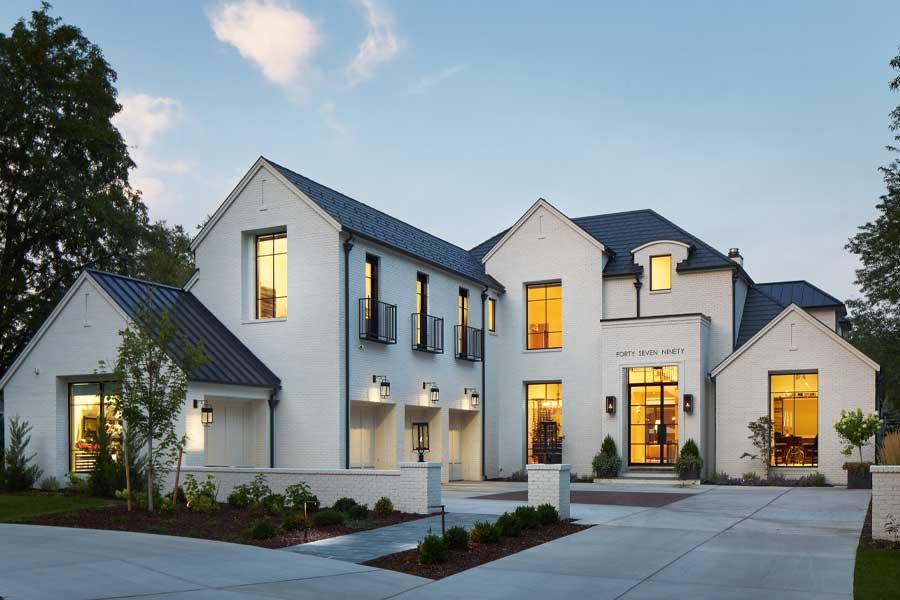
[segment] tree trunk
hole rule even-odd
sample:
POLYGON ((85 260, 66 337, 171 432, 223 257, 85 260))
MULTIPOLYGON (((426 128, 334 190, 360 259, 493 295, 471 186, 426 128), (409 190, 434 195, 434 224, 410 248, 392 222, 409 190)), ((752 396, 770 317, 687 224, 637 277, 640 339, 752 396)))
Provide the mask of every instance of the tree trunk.
POLYGON ((131 512, 133 507, 132 504, 132 492, 131 485, 130 466, 129 462, 130 458, 128 452, 128 442, 131 438, 125 437, 130 435, 127 430, 123 430, 122 442, 125 465, 126 486, 127 504, 127 511, 131 512))
POLYGON ((177 508, 177 501, 179 481, 180 475, 180 471, 182 460, 183 449, 179 447, 177 463, 172 496, 172 501, 173 509, 177 508))
POLYGON ((154 481, 154 471, 153 466, 154 462, 153 455, 152 431, 148 436, 148 463, 147 470, 148 476, 147 478, 148 488, 147 492, 148 496, 148 511, 153 513, 154 507, 153 501, 154 481))

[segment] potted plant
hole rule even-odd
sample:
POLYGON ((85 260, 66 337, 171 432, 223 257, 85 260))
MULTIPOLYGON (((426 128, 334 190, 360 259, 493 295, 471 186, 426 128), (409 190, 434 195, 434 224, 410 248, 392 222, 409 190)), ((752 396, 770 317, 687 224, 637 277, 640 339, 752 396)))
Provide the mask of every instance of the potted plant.
POLYGON ((703 461, 699 454, 699 450, 693 439, 688 439, 683 445, 679 455, 675 462, 675 469, 678 475, 681 480, 696 480, 700 479, 700 474, 703 465, 703 461))
POLYGON ((869 469, 871 463, 863 461, 862 448, 868 445, 881 426, 881 419, 875 414, 865 415, 861 409, 848 412, 842 409, 840 419, 834 424, 835 429, 845 446, 841 452, 846 456, 850 456, 854 448, 858 449, 859 461, 855 463, 847 462, 843 466, 847 473, 847 488, 864 489, 872 489, 872 478, 869 469))
POLYGON ((622 460, 618 455, 616 444, 609 434, 607 435, 602 444, 600 452, 595 455, 592 464, 595 476, 602 479, 613 478, 617 477, 622 465, 622 460))

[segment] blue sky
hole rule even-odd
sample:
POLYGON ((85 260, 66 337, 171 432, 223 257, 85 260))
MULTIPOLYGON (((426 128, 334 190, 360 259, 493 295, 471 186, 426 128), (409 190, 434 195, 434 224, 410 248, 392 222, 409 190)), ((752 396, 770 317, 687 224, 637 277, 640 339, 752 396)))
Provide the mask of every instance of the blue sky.
MULTIPOLYGON (((889 61, 900 45, 900 2, 788 2, 400 2, 385 0, 226 0, 222 2, 56 0, 53 12, 83 29, 116 69, 124 111, 119 120, 139 167, 132 176, 155 217, 192 228, 217 206, 260 154, 466 248, 512 224, 540 196, 571 217, 651 207, 723 251, 738 245, 751 275, 758 281, 805 278, 844 299, 856 294, 852 274, 857 262, 842 247, 857 226, 872 218, 882 186, 877 167, 888 159, 888 114, 900 97, 888 91, 889 61)), ((0 23, 6 31, 39 2, 5 0, 0 9, 0 23)))

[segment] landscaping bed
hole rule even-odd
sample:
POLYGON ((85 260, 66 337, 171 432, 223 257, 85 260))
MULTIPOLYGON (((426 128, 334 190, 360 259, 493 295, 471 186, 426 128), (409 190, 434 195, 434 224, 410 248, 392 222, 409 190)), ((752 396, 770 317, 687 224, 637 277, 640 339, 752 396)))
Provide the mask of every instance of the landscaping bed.
POLYGON ((264 517, 259 511, 245 508, 234 508, 226 504, 220 504, 218 512, 211 514, 182 510, 171 513, 153 512, 137 509, 128 512, 125 504, 117 501, 114 505, 101 508, 86 508, 70 512, 40 515, 16 520, 20 523, 53 526, 126 531, 199 538, 246 544, 269 548, 280 548, 347 534, 357 531, 387 526, 428 516, 395 512, 385 515, 371 514, 366 519, 349 520, 342 524, 326 526, 311 526, 306 530, 285 531, 282 526, 285 516, 270 516, 277 533, 269 539, 254 539, 248 533, 248 524, 264 517))
POLYGON ((484 523, 476 524, 471 531, 467 532, 461 528, 448 529, 444 536, 428 535, 417 548, 384 556, 364 563, 369 566, 401 572, 430 579, 440 579, 553 540, 585 530, 589 525, 576 525, 570 521, 548 520, 541 522, 533 522, 527 527, 518 517, 523 507, 513 513, 508 513, 500 517, 495 524, 484 523), (453 533, 459 534, 463 539, 453 542, 453 533), (487 539, 495 527, 493 539, 487 539))
POLYGON ((854 577, 854 600, 875 600, 885 598, 900 598, 900 541, 895 542, 872 539, 872 508, 870 503, 865 522, 861 533, 859 546, 857 550, 854 577))
POLYGON ((0 494, 0 522, 31 517, 48 513, 71 511, 80 509, 118 503, 114 500, 84 496, 78 496, 67 494, 36 491, 27 491, 18 493, 0 494))

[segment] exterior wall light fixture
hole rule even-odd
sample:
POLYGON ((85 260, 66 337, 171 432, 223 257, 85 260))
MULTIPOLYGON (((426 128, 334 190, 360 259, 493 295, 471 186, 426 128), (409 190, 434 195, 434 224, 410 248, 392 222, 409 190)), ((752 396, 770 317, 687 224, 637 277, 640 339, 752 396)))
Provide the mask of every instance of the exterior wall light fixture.
POLYGON ((437 403, 439 400, 439 389, 437 386, 436 382, 423 382, 422 388, 423 390, 430 389, 427 387, 431 385, 429 395, 431 403, 437 403))
POLYGON ((200 408, 201 412, 201 424, 205 427, 209 427, 214 421, 213 405, 206 400, 203 400, 200 408))
POLYGON ((472 408, 478 408, 480 401, 480 396, 477 391, 477 388, 470 388, 466 387, 468 388, 464 388, 464 395, 471 393, 470 400, 472 408))
POLYGON ((380 397, 383 399, 389 399, 391 392, 390 387, 390 383, 386 375, 372 375, 372 383, 374 384, 380 380, 380 397))
POLYGON ((418 462, 424 462, 424 456, 425 452, 430 451, 429 444, 429 424, 426 422, 416 422, 412 424, 412 435, 413 449, 418 455, 418 462))
POLYGON ((692 394, 684 394, 683 399, 683 409, 686 414, 692 414, 694 409, 694 398, 692 394))
POLYGON ((606 413, 610 415, 614 415, 616 411, 616 396, 606 396, 606 413))

